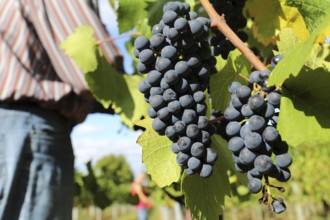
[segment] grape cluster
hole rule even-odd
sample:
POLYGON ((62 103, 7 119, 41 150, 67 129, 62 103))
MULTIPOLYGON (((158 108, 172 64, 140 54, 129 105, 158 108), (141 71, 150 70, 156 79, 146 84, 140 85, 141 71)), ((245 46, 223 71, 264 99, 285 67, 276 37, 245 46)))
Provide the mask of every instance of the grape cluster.
POLYGON ((229 139, 228 144, 228 148, 232 153, 232 157, 235 163, 235 167, 238 172, 247 172, 247 176, 249 180, 248 187, 249 191, 253 193, 257 193, 261 191, 262 185, 261 179, 265 176, 275 178, 282 183, 288 181, 291 176, 290 170, 287 168, 292 164, 292 159, 288 151, 288 146, 286 142, 282 141, 280 136, 276 128, 278 119, 281 95, 279 91, 274 87, 267 87, 268 76, 272 73, 268 70, 262 71, 255 71, 251 73, 249 78, 250 86, 243 85, 238 82, 232 82, 229 87, 229 91, 231 95, 230 105, 224 110, 224 116, 229 122, 226 127, 226 134, 229 139), (274 162, 271 156, 274 154, 274 162))
MULTIPOLYGON (((245 0, 210 0, 214 8, 219 15, 225 14, 225 19, 228 25, 237 35, 243 42, 246 42, 248 38, 247 34, 244 31, 240 30, 246 26, 247 22, 246 18, 243 15, 243 8, 245 4, 245 0)), ((227 59, 230 51, 235 49, 234 45, 217 29, 212 29, 212 31, 215 35, 210 38, 210 42, 211 46, 214 46, 213 50, 213 54, 216 56, 221 55, 223 59, 227 59)))
POLYGON ((212 54, 208 41, 208 37, 210 20, 203 17, 198 17, 196 13, 190 10, 189 4, 178 2, 169 2, 164 5, 162 20, 152 28, 153 36, 149 39, 143 36, 138 37, 134 43, 135 48, 134 53, 139 60, 137 67, 138 71, 142 73, 147 73, 147 77, 139 83, 139 91, 143 93, 146 101, 150 104, 148 111, 149 117, 153 119, 152 125, 153 129, 161 135, 166 135, 173 143, 171 147, 172 151, 177 154, 176 162, 184 168, 187 174, 199 173, 200 177, 207 177, 211 175, 214 164, 217 158, 217 153, 211 147, 211 141, 210 136, 214 134, 215 130, 214 126, 210 124, 206 116, 205 90, 208 86, 210 75, 215 72, 216 59, 212 54))

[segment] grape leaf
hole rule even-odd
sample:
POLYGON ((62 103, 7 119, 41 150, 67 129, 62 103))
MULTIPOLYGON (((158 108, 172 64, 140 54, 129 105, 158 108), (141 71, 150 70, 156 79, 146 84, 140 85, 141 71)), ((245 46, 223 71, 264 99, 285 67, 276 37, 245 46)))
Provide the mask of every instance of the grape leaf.
POLYGON ((68 36, 66 40, 61 43, 60 47, 64 50, 66 54, 73 58, 75 62, 80 68, 83 72, 87 72, 94 71, 97 67, 97 61, 96 54, 97 46, 97 42, 95 38, 93 29, 89 26, 83 25, 85 26, 80 26, 76 28, 75 32, 68 36))
POLYGON ((232 162, 229 150, 227 150, 227 142, 218 135, 214 135, 212 138, 212 147, 216 150, 218 154, 218 158, 213 168, 213 172, 211 176, 207 178, 203 178, 197 175, 184 175, 182 183, 182 190, 185 196, 186 205, 190 210, 193 219, 218 219, 221 207, 224 203, 225 195, 230 196, 230 186, 229 179, 227 174, 227 170, 231 168, 233 162, 232 162))
POLYGON ((228 90, 228 87, 232 81, 238 81, 246 85, 246 80, 237 74, 239 73, 243 74, 245 77, 249 77, 249 72, 251 68, 251 64, 247 61, 245 57, 241 55, 239 51, 237 50, 231 52, 227 61, 224 67, 217 73, 211 77, 210 84, 210 88, 212 100, 212 104, 213 108, 219 110, 224 111, 229 104, 231 95, 228 90))
POLYGON ((120 34, 121 33, 126 32, 137 26, 147 18, 147 13, 145 9, 147 5, 145 1, 146 0, 118 0, 117 17, 119 29, 120 34))
POLYGON ((103 56, 99 55, 98 57, 98 66, 95 71, 86 73, 85 76, 86 80, 91 91, 97 100, 106 108, 111 104, 116 114, 120 115, 123 123, 132 129, 134 121, 140 120, 142 116, 146 115, 147 105, 142 94, 137 89, 139 81, 143 79, 143 77, 138 75, 127 75, 119 74, 106 60, 103 56))
POLYGON ((282 8, 284 15, 279 18, 280 20, 280 28, 281 32, 282 30, 287 28, 291 28, 294 34, 298 39, 302 41, 306 40, 309 36, 309 32, 307 29, 306 25, 302 16, 299 12, 297 8, 283 5, 283 1, 282 4, 282 8))
POLYGON ((290 75, 297 76, 299 72, 307 60, 313 48, 315 41, 320 34, 324 32, 324 31, 330 24, 330 13, 324 19, 322 23, 312 32, 310 38, 304 42, 298 44, 289 51, 288 52, 285 57, 281 60, 273 71, 270 77, 268 82, 268 86, 276 84, 277 85, 281 85, 290 75), (294 60, 296 62, 291 62, 294 60))
POLYGON ((286 55, 286 53, 292 49, 298 42, 299 44, 299 40, 296 36, 294 32, 291 28, 286 28, 282 30, 279 35, 279 40, 277 43, 278 50, 278 54, 286 55))
POLYGON ((181 168, 177 165, 176 160, 176 155, 171 150, 171 146, 172 142, 165 136, 161 136, 151 128, 152 119, 148 118, 135 123, 137 125, 147 129, 138 137, 137 143, 142 146, 142 162, 146 165, 147 171, 151 176, 152 180, 156 182, 159 187, 163 187, 171 185, 174 181, 175 182, 179 181, 181 168))
POLYGON ((278 129, 283 140, 287 141, 290 146, 296 146, 319 143, 320 144, 330 143, 330 83, 330 73, 325 71, 323 68, 312 70, 304 67, 297 77, 290 76, 286 81, 282 89, 283 89, 281 103, 281 111, 279 117, 278 129))
POLYGON ((308 30, 311 32, 316 28, 319 23, 323 20, 325 16, 329 14, 330 2, 329 0, 322 1, 308 0, 286 0, 286 4, 289 6, 293 6, 297 8, 302 15, 305 21, 308 30))
POLYGON ((280 24, 279 17, 284 15, 283 13, 280 2, 279 0, 266 1, 262 0, 251 0, 247 2, 247 9, 249 14, 254 20, 252 27, 253 32, 254 36, 258 39, 258 41, 262 43, 266 46, 270 44, 275 42, 276 29, 280 29, 280 24))

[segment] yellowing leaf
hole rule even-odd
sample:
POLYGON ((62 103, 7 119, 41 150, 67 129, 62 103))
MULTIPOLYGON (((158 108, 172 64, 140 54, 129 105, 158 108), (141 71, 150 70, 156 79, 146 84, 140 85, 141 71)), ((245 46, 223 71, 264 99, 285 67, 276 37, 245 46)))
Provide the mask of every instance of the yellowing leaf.
POLYGON ((151 128, 152 119, 148 118, 143 120, 136 123, 136 125, 146 128, 146 130, 138 137, 137 143, 142 146, 142 162, 146 165, 147 171, 151 176, 152 180, 156 182, 159 187, 163 187, 171 185, 174 181, 175 182, 179 181, 181 168, 176 162, 176 155, 171 150, 171 146, 172 142, 165 136, 161 136, 151 128))
POLYGON ((97 47, 97 42, 95 38, 93 29, 89 26, 81 26, 76 28, 75 32, 68 37, 63 43, 62 41, 61 47, 65 52, 69 56, 74 59, 75 63, 79 66, 84 73, 90 72, 96 69, 98 64, 96 55, 97 47))
POLYGON ((297 8, 288 6, 282 5, 282 9, 285 15, 280 17, 280 30, 287 28, 292 28, 294 34, 298 39, 302 41, 306 40, 309 36, 309 32, 307 29, 306 25, 302 16, 299 12, 297 8))
POLYGON ((248 12, 254 21, 252 26, 252 30, 254 35, 258 41, 262 43, 266 46, 272 43, 275 44, 275 40, 276 30, 280 28, 280 24, 279 17, 284 15, 279 0, 273 0, 269 1, 261 0, 252 0, 247 2, 247 6, 248 12))

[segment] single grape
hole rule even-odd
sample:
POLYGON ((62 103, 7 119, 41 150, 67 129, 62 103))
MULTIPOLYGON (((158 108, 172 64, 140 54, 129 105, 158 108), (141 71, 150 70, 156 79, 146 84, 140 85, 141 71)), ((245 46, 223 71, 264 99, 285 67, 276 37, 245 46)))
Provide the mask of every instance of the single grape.
POLYGON ((151 86, 149 82, 145 79, 144 79, 140 81, 138 85, 138 88, 140 92, 146 94, 144 93, 149 93, 149 92, 151 88, 151 86))
POLYGON ((279 214, 285 211, 286 209, 286 204, 285 206, 284 202, 278 200, 274 200, 271 205, 272 211, 276 212, 275 213, 279 214))
POLYGON ((256 115, 254 115, 250 117, 248 123, 249 121, 248 125, 251 131, 255 132, 259 132, 263 130, 266 125, 265 119, 263 117, 256 115))
POLYGON ((192 95, 187 94, 182 96, 179 99, 180 104, 183 108, 187 109, 185 108, 189 108, 192 107, 195 103, 194 99, 193 99, 192 95))
POLYGON ((204 160, 206 163, 210 164, 214 164, 218 156, 215 150, 211 148, 206 148, 206 153, 204 157, 205 157, 204 160))
POLYGON ((187 15, 187 18, 191 20, 193 20, 197 18, 198 16, 198 14, 197 13, 193 11, 189 11, 187 15))
POLYGON ((252 151, 257 151, 261 146, 261 145, 263 142, 261 135, 255 132, 251 132, 247 134, 244 139, 244 143, 247 148, 252 151))
POLYGON ((190 157, 189 155, 184 153, 180 151, 181 152, 178 152, 176 159, 177 164, 181 166, 187 165, 186 164, 187 162, 190 157))
POLYGON ((150 105, 156 110, 158 110, 163 107, 164 107, 166 103, 165 100, 164 100, 162 95, 154 95, 156 96, 151 96, 149 100, 150 105))
POLYGON ((179 17, 181 18, 177 18, 174 23, 174 27, 177 31, 181 31, 180 32, 185 30, 188 26, 188 22, 185 18, 179 17))
POLYGON ((165 121, 171 117, 171 114, 168 108, 169 107, 164 107, 160 109, 157 111, 157 114, 158 118, 164 121, 165 121))
POLYGON ((148 116, 151 118, 156 118, 157 117, 157 113, 150 105, 147 110, 148 116))
POLYGON ((208 125, 209 124, 208 119, 206 116, 199 116, 198 118, 198 122, 197 124, 199 129, 205 129, 208 125))
POLYGON ((190 65, 188 66, 192 68, 196 68, 201 64, 201 60, 199 56, 197 55, 190 55, 186 58, 187 60, 187 64, 190 65))
POLYGON ((186 77, 191 71, 191 70, 187 62, 188 61, 181 61, 183 60, 179 61, 175 64, 175 70, 179 76, 186 77))
POLYGON ((198 120, 198 116, 195 110, 191 109, 186 109, 183 111, 182 120, 183 122, 188 125, 189 124, 196 122, 198 120))
POLYGON ((192 144, 191 149, 191 155, 195 157, 199 158, 203 157, 206 151, 204 144, 200 142, 196 142, 192 144))
POLYGON ((248 104, 251 110, 258 112, 259 111, 265 107, 266 103, 264 99, 264 98, 259 95, 255 95, 251 97, 250 97, 248 101, 248 104))
POLYGON ((161 50, 161 56, 165 58, 170 59, 171 61, 175 61, 173 60, 177 59, 178 55, 177 49, 174 47, 170 45, 166 46, 161 50))
POLYGON ((186 128, 186 124, 182 121, 178 121, 174 123, 174 128, 177 134, 183 134, 185 132, 186 128))
POLYGON ((289 169, 285 168, 281 168, 281 170, 280 174, 276 179, 281 182, 287 182, 291 177, 291 173, 289 169))
POLYGON ((177 94, 173 89, 169 88, 170 89, 166 89, 163 93, 163 97, 162 95, 164 101, 167 102, 175 101, 177 98, 177 94))
MULTIPOLYGON (((210 137, 211 133, 208 131, 201 130, 203 131, 201 131, 202 135, 201 142, 206 145, 209 145, 210 143, 210 137)), ((213 126, 208 126, 211 127, 213 126)))
POLYGON ((240 132, 240 136, 243 138, 245 138, 247 134, 251 133, 252 132, 249 127, 248 124, 244 124, 241 128, 240 132))
POLYGON ((243 139, 240 137, 236 137, 238 136, 234 137, 233 137, 229 140, 228 145, 229 150, 233 152, 234 153, 239 153, 244 147, 245 146, 244 143, 243 139))
POLYGON ((254 161, 257 156, 257 155, 246 147, 244 147, 239 153, 239 158, 242 164, 247 165, 253 164, 254 161))
POLYGON ((281 95, 279 93, 275 92, 273 92, 269 93, 266 97, 266 98, 271 105, 276 106, 276 107, 280 105, 280 103, 281 95))
POLYGON ((159 72, 164 73, 172 68, 172 64, 171 60, 166 58, 160 57, 158 57, 156 61, 155 67, 159 72))
POLYGON ((161 73, 155 70, 153 70, 149 72, 147 76, 147 80, 149 84, 153 86, 157 86, 159 85, 162 78, 163 77, 161 73))
POLYGON ((177 138, 177 134, 173 126, 168 126, 165 130, 165 135, 171 140, 175 138, 176 136, 177 138))
POLYGON ((227 107, 224 112, 224 116, 227 120, 231 121, 235 121, 240 119, 241 117, 242 119, 242 116, 240 112, 233 107, 227 107))
POLYGON ((231 100, 230 104, 232 104, 232 105, 235 109, 240 110, 242 108, 243 104, 240 100, 235 93, 231 95, 231 100))
POLYGON ((229 137, 238 136, 241 128, 241 124, 240 123, 235 121, 232 121, 228 123, 226 127, 226 133, 229 137))
POLYGON ((193 97, 194 101, 197 103, 203 103, 205 99, 205 95, 204 92, 200 91, 196 91, 198 92, 194 92, 193 97))
POLYGON ((162 19, 165 24, 170 26, 173 25, 178 16, 178 14, 176 12, 172 11, 165 11, 163 15, 162 19))
POLYGON ((279 141, 279 134, 276 128, 272 126, 267 126, 264 130, 262 134, 264 140, 268 143, 273 143, 277 141, 278 139, 279 141))
POLYGON ((260 155, 255 159, 254 164, 254 166, 260 173, 265 174, 269 172, 272 169, 273 165, 272 161, 270 157, 266 155, 260 155))
POLYGON ((136 38, 134 42, 134 46, 137 50, 141 51, 150 47, 150 43, 148 38, 144 36, 140 36, 136 38))
POLYGON ((194 36, 198 36, 202 34, 203 29, 203 25, 200 21, 196 20, 191 20, 189 21, 188 22, 189 28, 192 35, 194 36))
POLYGON ((275 67, 278 63, 280 61, 285 57, 282 55, 277 55, 273 57, 271 61, 271 64, 272 68, 276 68, 275 67))
POLYGON ((150 96, 158 95, 162 95, 164 90, 160 87, 152 87, 150 90, 150 96))
POLYGON ((196 113, 199 115, 205 115, 206 114, 207 106, 204 104, 197 103, 196 106, 196 113))
POLYGON ((149 64, 153 63, 155 58, 154 56, 154 52, 150 49, 146 49, 142 50, 139 54, 139 61, 145 64, 149 64))
POLYGON ((170 85, 166 83, 165 79, 163 77, 160 82, 160 87, 164 90, 171 88, 170 87, 170 85))
POLYGON ((202 165, 202 164, 201 160, 195 157, 191 157, 191 159, 190 157, 187 163, 188 168, 194 171, 198 170, 202 165))
POLYGON ((236 81, 232 81, 234 82, 231 82, 228 88, 228 89, 231 94, 236 93, 237 87, 238 89, 241 85, 242 84, 236 81))
POLYGON ((251 108, 250 108, 248 104, 244 104, 241 109, 241 113, 243 116, 248 118, 254 115, 254 113, 251 108))
POLYGON ((200 130, 199 130, 197 125, 195 124, 191 124, 189 125, 188 125, 186 129, 186 133, 187 137, 188 137, 193 139, 198 137, 200 133, 200 130))
POLYGON ((176 154, 178 154, 180 151, 176 142, 174 142, 173 144, 172 142, 171 148, 172 152, 176 154))
POLYGON ((238 98, 242 101, 248 100, 248 99, 251 95, 251 89, 248 87, 244 85, 242 85, 236 89, 236 94, 238 98))
POLYGON ((167 126, 167 124, 160 119, 159 118, 155 118, 152 122, 152 128, 157 132, 161 132, 165 131, 165 130, 167 126))
POLYGON ((153 35, 150 39, 150 44, 151 48, 157 51, 159 51, 164 47, 166 42, 165 39, 164 35, 159 33, 160 34, 157 34, 153 35))
POLYGON ((180 112, 181 110, 181 106, 179 101, 178 100, 174 100, 168 103, 168 108, 169 112, 176 114, 180 112))
POLYGON ((286 168, 290 166, 292 162, 292 156, 291 158, 290 154, 286 153, 284 154, 276 155, 275 160, 275 164, 281 168, 286 168))
POLYGON ((260 75, 260 71, 254 71, 250 74, 249 79, 249 81, 252 83, 258 83, 258 85, 261 81, 260 75))
POLYGON ((256 178, 253 178, 249 180, 248 184, 248 188, 250 192, 255 194, 260 192, 262 188, 262 183, 260 179, 256 178))
POLYGON ((190 150, 192 143, 191 139, 188 137, 183 136, 182 138, 181 136, 177 142, 179 148, 181 152, 186 152, 190 151, 190 150))
POLYGON ((171 39, 171 42, 175 42, 180 39, 181 35, 175 28, 170 28, 167 33, 167 36, 170 41, 171 39))
POLYGON ((203 164, 200 172, 200 176, 206 178, 204 177, 209 177, 211 175, 213 168, 211 165, 207 164, 203 164))

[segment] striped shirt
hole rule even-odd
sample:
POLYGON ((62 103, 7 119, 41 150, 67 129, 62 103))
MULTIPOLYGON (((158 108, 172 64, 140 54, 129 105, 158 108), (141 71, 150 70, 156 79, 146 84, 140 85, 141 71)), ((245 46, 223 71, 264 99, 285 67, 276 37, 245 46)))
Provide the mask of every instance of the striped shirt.
MULTIPOLYGON (((94 101, 85 81, 83 72, 75 64, 72 59, 68 57, 60 47, 60 44, 81 25, 90 25, 94 30, 96 39, 101 40, 109 37, 98 17, 88 4, 86 0, 0 0, 0 98, 1 102, 24 100, 33 101, 46 108, 55 109, 71 120, 76 123, 82 122, 90 110, 91 105, 94 101)), ((101 44, 101 50, 108 61, 118 69, 122 68, 122 56, 111 40, 101 44)))

